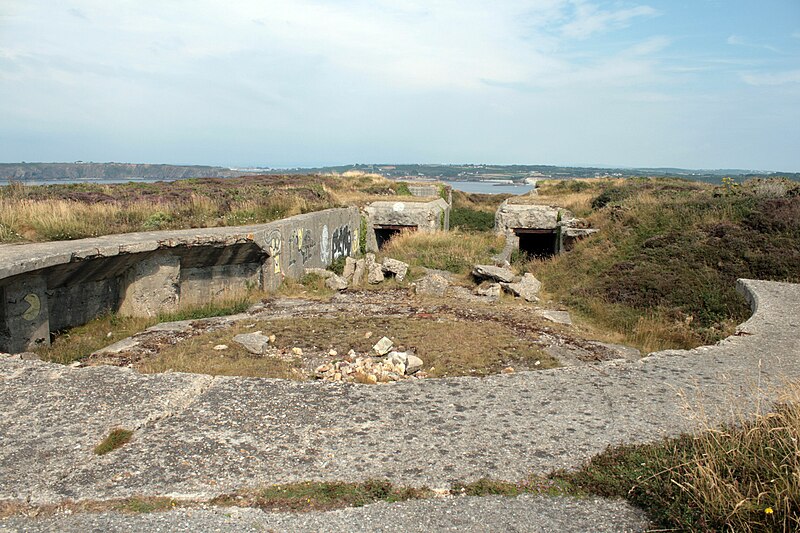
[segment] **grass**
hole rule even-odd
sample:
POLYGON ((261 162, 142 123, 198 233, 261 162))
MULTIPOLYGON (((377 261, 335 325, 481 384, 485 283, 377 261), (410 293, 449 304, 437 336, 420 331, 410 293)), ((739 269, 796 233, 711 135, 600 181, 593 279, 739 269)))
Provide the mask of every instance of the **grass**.
POLYGON ((433 497, 433 492, 426 488, 401 487, 384 480, 369 480, 361 483, 327 482, 304 482, 279 485, 222 496, 214 499, 211 503, 217 505, 230 505, 256 507, 269 511, 288 511, 295 512, 324 511, 346 507, 358 507, 380 501, 392 503, 414 499, 433 497))
POLYGON ((491 262, 491 256, 501 252, 505 239, 490 233, 467 233, 455 230, 450 232, 427 233, 423 232, 402 232, 391 239, 381 250, 382 255, 403 261, 413 266, 429 268, 467 275, 475 264, 491 262))
POLYGON ((93 451, 96 455, 105 455, 121 447, 129 442, 133 436, 133 432, 134 431, 122 428, 116 428, 110 431, 108 436, 95 447, 93 451))
POLYGON ((458 483, 453 485, 450 492, 456 495, 483 497, 484 496, 497 496, 514 497, 524 494, 537 494, 551 496, 582 496, 581 492, 576 490, 574 486, 562 480, 532 475, 526 479, 518 482, 513 482, 484 478, 468 483, 458 483))
POLYGON ((498 373, 507 367, 544 369, 557 366, 557 362, 499 320, 492 322, 456 320, 453 316, 440 316, 436 318, 376 317, 369 318, 346 316, 335 317, 293 318, 258 322, 248 328, 241 326, 201 335, 162 350, 158 355, 139 364, 138 369, 144 372, 160 372, 168 370, 198 373, 296 379, 304 379, 303 362, 300 358, 289 360, 251 355, 231 340, 238 333, 260 330, 276 336, 275 347, 289 353, 294 346, 303 349, 305 354, 327 353, 331 348, 344 355, 351 349, 359 353, 370 353, 375 342, 383 336, 389 337, 399 349, 413 350, 424 362, 427 374, 432 377, 468 375, 479 376, 498 373), (213 345, 228 344, 229 350, 213 351, 213 345), (459 338, 459 343, 453 343, 452 338, 459 338))
MULTIPOLYGON (((408 188, 380 176, 360 173, 346 173, 341 175, 285 176, 253 176, 238 178, 208 178, 179 180, 171 182, 107 184, 78 184, 29 186, 18 183, 0 187, 0 242, 33 242, 76 239, 109 234, 145 231, 259 224, 299 214, 345 205, 362 205, 375 200, 384 200, 404 194, 408 188)), ((427 199, 403 196, 404 201, 423 201, 427 199)))
POLYGON ((162 313, 155 317, 127 317, 112 313, 97 318, 83 325, 56 334, 50 345, 39 347, 35 350, 41 359, 62 364, 66 364, 83 359, 95 351, 140 332, 158 323, 185 320, 193 320, 218 316, 224 316, 243 312, 253 303, 261 299, 265 294, 257 290, 231 298, 218 299, 199 306, 188 306, 172 313, 162 313))
POLYGON ((262 377, 300 380, 305 378, 298 370, 302 366, 299 359, 291 360, 253 355, 232 340, 233 335, 255 331, 259 328, 248 328, 238 325, 221 331, 217 331, 194 337, 163 349, 157 354, 136 364, 136 370, 145 373, 155 373, 171 371, 229 376, 262 377), (213 347, 220 344, 228 345, 228 349, 220 351, 213 350, 213 347))
POLYGON ((436 493, 425 487, 408 487, 397 485, 385 480, 369 480, 357 483, 308 481, 243 490, 217 497, 207 502, 195 500, 180 500, 164 497, 136 496, 121 499, 99 500, 64 501, 57 504, 33 505, 17 500, 0 500, 0 519, 21 516, 47 517, 59 514, 117 512, 128 514, 137 514, 169 511, 178 508, 207 508, 208 504, 223 507, 255 507, 272 512, 299 512, 324 511, 349 507, 358 507, 381 501, 390 503, 434 497, 436 493))
POLYGON ((735 424, 719 428, 708 428, 696 435, 684 435, 652 444, 614 447, 595 457, 579 471, 555 473, 552 477, 569 483, 579 490, 607 497, 621 497, 646 510, 650 518, 665 528, 684 531, 796 531, 800 529, 800 385, 794 383, 788 387, 784 399, 769 412, 756 414, 735 424))

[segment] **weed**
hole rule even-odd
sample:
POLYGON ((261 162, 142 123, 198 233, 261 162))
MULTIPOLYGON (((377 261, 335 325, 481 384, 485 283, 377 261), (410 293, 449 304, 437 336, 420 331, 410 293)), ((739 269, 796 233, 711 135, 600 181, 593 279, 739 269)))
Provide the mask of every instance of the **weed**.
POLYGON ((458 483, 453 485, 450 491, 452 494, 478 497, 495 495, 513 497, 523 494, 545 494, 551 496, 562 496, 568 494, 574 496, 582 495, 581 491, 577 490, 574 486, 561 480, 532 475, 520 482, 512 482, 482 478, 472 483, 458 483))
POLYGON ((250 306, 253 300, 258 298, 258 296, 246 295, 218 300, 213 300, 198 306, 190 306, 180 310, 170 313, 162 313, 158 315, 157 322, 170 322, 186 320, 194 320, 213 317, 231 315, 241 313, 247 310, 250 306))
POLYGON ((341 276, 343 274, 346 261, 346 256, 342 256, 333 260, 327 269, 341 276))
POLYGON ((122 428, 116 428, 110 431, 108 436, 95 447, 93 451, 97 455, 104 455, 117 449, 128 443, 132 438, 134 431, 122 428))
POLYGON ((359 237, 359 251, 362 255, 366 254, 367 248, 367 231, 368 227, 367 220, 365 216, 360 216, 359 237))

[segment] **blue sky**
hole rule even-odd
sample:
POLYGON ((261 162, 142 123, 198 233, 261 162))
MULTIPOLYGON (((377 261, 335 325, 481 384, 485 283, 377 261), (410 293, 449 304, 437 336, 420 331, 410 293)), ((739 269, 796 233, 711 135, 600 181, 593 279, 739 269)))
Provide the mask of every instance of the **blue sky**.
POLYGON ((546 0, 329 0, 160 0, 79 0, 56 2, 41 0, 1 0, 0 5, 0 161, 114 161, 201 164, 287 166, 382 162, 541 164, 731 168, 800 171, 800 0, 674 0, 640 1, 546 0))

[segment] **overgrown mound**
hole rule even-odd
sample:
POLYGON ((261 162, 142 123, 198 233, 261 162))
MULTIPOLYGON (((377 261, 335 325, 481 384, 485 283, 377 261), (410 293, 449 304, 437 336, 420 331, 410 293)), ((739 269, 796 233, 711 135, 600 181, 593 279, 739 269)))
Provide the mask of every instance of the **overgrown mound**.
POLYGON ((690 347, 719 340, 731 332, 733 325, 745 319, 749 313, 743 298, 734 291, 737 277, 800 282, 800 184, 778 180, 756 180, 739 185, 729 182, 717 187, 679 180, 634 180, 599 182, 576 210, 583 213, 602 232, 583 242, 572 251, 548 262, 525 265, 542 278, 548 291, 605 326, 623 332, 637 344, 648 349, 667 347, 690 347))

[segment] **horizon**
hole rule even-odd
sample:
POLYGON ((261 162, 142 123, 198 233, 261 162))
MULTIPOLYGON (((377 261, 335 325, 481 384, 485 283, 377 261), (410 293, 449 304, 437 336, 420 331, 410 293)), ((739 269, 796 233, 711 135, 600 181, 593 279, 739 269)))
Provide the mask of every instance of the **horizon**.
POLYGON ((463 164, 456 161, 496 161, 492 165, 526 164, 602 168, 767 169, 800 173, 800 3, 793 0, 670 2, 666 0, 504 0, 489 7, 480 1, 398 2, 394 0, 303 0, 295 2, 244 0, 233 5, 213 0, 198 0, 188 9, 173 3, 140 2, 119 7, 95 0, 71 0, 55 8, 44 0, 8 0, 0 10, 0 161, 170 161, 174 164, 234 167, 304 168, 351 165, 340 161, 437 161, 442 163, 389 163, 385 164, 463 164))
POLYGON ((191 167, 213 167, 231 170, 308 170, 344 167, 373 166, 382 167, 399 165, 404 166, 412 165, 421 166, 474 166, 507 167, 515 166, 610 170, 671 170, 705 172, 734 171, 746 173, 774 174, 787 173, 795 174, 799 172, 782 169, 719 167, 721 168, 694 168, 675 166, 641 166, 584 164, 586 165, 568 164, 533 163, 507 163, 467 162, 455 163, 413 162, 343 163, 339 164, 299 165, 272 166, 268 165, 236 165, 195 163, 103 161, 74 160, 76 161, 0 161, 0 165, 30 165, 42 164, 46 165, 93 164, 110 165, 114 164, 125 165, 141 165, 191 167))

